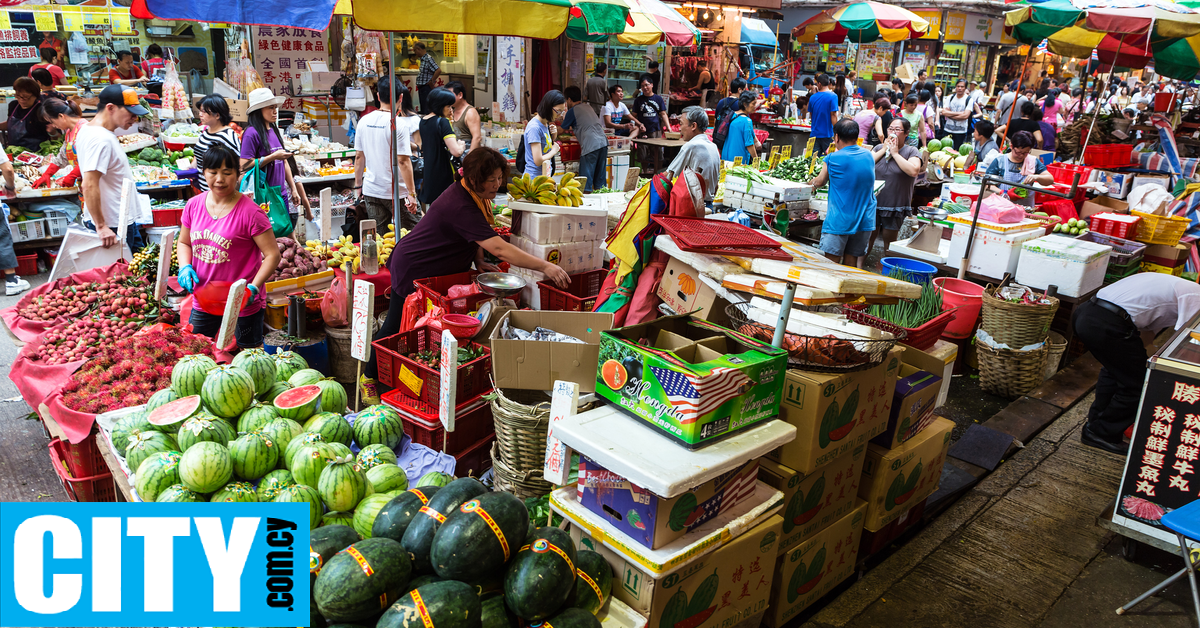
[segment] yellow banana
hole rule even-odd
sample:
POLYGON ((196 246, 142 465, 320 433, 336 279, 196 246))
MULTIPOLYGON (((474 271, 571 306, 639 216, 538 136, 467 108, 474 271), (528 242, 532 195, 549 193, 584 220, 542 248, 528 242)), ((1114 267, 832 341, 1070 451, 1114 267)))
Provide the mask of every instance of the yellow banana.
POLYGON ((541 194, 537 197, 537 201, 542 204, 551 205, 557 204, 557 197, 550 193, 541 194))
POLYGON ((568 185, 574 177, 576 173, 566 172, 561 178, 559 184, 560 187, 568 185))
POLYGON ((540 175, 534 179, 532 184, 535 189, 539 187, 546 182, 550 180, 549 176, 544 175, 540 175))

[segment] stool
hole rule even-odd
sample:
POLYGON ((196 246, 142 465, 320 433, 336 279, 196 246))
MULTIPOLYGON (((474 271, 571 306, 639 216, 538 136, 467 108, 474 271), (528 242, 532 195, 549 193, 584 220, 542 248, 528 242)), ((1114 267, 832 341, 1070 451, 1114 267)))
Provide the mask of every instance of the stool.
POLYGON ((1144 600, 1166 588, 1186 574, 1190 582, 1196 617, 1200 622, 1200 591, 1197 586, 1196 569, 1200 563, 1200 559, 1192 561, 1187 540, 1200 540, 1200 499, 1164 515, 1161 520, 1162 525, 1174 532, 1177 537, 1182 555, 1186 566, 1181 570, 1143 594, 1116 610, 1117 615, 1121 615, 1144 600))

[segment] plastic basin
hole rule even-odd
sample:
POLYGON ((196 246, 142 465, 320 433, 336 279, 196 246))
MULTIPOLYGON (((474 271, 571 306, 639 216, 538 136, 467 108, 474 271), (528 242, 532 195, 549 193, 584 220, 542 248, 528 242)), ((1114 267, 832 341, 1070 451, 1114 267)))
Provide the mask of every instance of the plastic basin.
MULTIPOLYGON (((224 312, 226 303, 232 283, 227 281, 212 281, 196 288, 193 294, 196 300, 205 312, 224 312)), ((249 302, 250 290, 245 290, 239 311, 249 302)))
POLYGON ((942 333, 942 337, 954 339, 964 339, 969 337, 974 330, 981 311, 984 287, 971 282, 954 278, 940 277, 933 279, 933 284, 942 289, 943 299, 943 310, 958 307, 957 315, 946 327, 942 333))
POLYGON ((937 273, 937 268, 925 262, 901 257, 886 257, 881 259, 881 264, 884 275, 893 277, 916 284, 928 284, 937 273))
POLYGON ((480 320, 472 316, 461 314, 445 314, 440 317, 443 328, 451 333, 455 338, 462 339, 470 339, 478 332, 482 324, 480 320))

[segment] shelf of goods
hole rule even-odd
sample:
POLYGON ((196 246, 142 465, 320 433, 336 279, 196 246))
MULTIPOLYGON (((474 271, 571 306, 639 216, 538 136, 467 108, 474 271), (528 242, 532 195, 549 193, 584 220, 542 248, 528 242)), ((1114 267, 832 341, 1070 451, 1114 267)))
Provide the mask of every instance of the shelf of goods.
MULTIPOLYGON (((128 143, 122 143, 122 150, 127 153, 141 150, 145 148, 154 147, 158 145, 158 141, 154 138, 143 134, 138 134, 144 136, 128 143)), ((132 136, 124 136, 128 138, 132 136)))
POLYGON ((35 201, 40 199, 56 197, 71 197, 80 195, 80 188, 76 187, 70 188, 44 189, 28 189, 24 190, 13 197, 9 197, 3 198, 4 202, 25 201, 35 201))
POLYGON ((298 177, 296 180, 300 183, 304 184, 313 183, 349 180, 354 178, 354 173, 344 173, 339 174, 311 177, 298 177))

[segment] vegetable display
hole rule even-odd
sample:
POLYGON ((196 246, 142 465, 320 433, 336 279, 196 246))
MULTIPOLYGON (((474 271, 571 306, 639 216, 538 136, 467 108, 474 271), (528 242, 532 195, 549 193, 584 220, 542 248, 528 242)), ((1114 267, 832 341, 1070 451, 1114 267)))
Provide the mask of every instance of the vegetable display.
POLYGON ((767 173, 770 177, 795 182, 809 182, 819 173, 822 166, 823 157, 816 155, 808 157, 795 157, 782 161, 773 169, 767 173))
MULTIPOLYGON (((908 329, 913 329, 917 328, 941 314, 942 310, 942 289, 936 285, 924 284, 920 297, 914 300, 902 299, 893 304, 874 304, 866 311, 871 315, 908 329)), ((905 277, 892 275, 899 280, 905 277)))
MULTIPOLYGON (((440 368, 440 351, 423 351, 419 352, 411 352, 405 356, 422 365, 427 366, 435 370, 440 368)), ((485 355, 485 351, 482 346, 473 344, 468 347, 460 347, 457 351, 457 361, 458 365, 462 365, 485 355)))
POLYGON ((304 247, 290 237, 277 238, 277 242, 282 258, 274 273, 270 277, 269 281, 277 281, 283 279, 296 278, 326 270, 323 265, 304 247))

